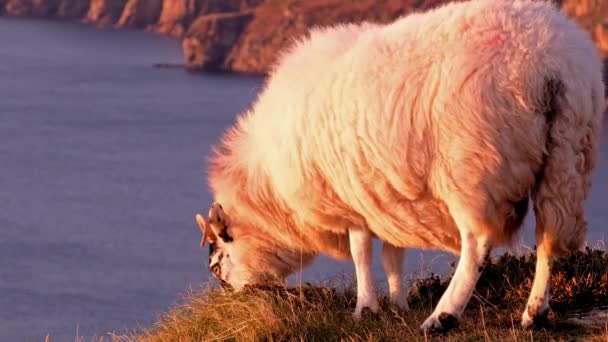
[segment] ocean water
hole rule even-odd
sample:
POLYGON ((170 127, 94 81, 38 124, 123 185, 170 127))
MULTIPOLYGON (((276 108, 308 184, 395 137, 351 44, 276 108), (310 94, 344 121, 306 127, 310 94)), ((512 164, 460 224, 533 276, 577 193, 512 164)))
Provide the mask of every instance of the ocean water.
MULTIPOLYGON (((205 212, 211 200, 204 178, 204 160, 210 147, 238 113, 253 101, 262 83, 261 78, 224 75, 196 75, 177 69, 154 69, 154 63, 181 63, 180 43, 172 39, 144 32, 103 30, 72 23, 19 19, 0 17, 0 222, 0 341, 42 341, 48 333, 53 341, 73 340, 76 335, 90 337, 147 327, 185 292, 212 280, 206 267, 207 252, 199 249, 200 234, 194 222, 194 212, 205 212)), ((608 161, 608 139, 604 139, 593 190, 587 203, 590 245, 605 240, 608 161)), ((337 274, 353 274, 353 264, 323 257, 289 281, 311 281, 328 279, 337 274)), ((406 272, 447 271, 454 257, 444 253, 412 251, 406 257, 406 272)), ((522 243, 532 246, 533 217, 529 215, 522 243)), ((376 280, 384 281, 377 242, 374 261, 376 280)))

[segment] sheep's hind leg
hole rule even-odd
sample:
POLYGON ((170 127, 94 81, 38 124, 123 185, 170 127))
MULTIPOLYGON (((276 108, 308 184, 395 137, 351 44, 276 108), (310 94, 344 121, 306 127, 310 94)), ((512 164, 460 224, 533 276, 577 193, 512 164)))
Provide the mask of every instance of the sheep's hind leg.
POLYGON ((407 300, 407 293, 402 285, 402 266, 405 252, 403 248, 396 247, 386 242, 383 242, 382 259, 383 267, 386 274, 389 287, 390 299, 391 303, 406 311, 409 311, 409 306, 407 300))
POLYGON ((355 268, 357 281, 357 301, 355 310, 353 314, 355 318, 359 318, 364 308, 369 308, 373 313, 377 312, 379 307, 373 282, 372 265, 372 235, 370 231, 364 228, 358 227, 349 228, 350 249, 355 268))
POLYGON ((434 311, 425 321, 420 328, 423 333, 444 332, 456 327, 463 312, 471 297, 481 273, 487 262, 492 248, 492 242, 488 236, 476 236, 471 229, 477 222, 461 210, 456 212, 460 212, 454 218, 461 232, 461 256, 454 275, 448 287, 442 296, 434 311))

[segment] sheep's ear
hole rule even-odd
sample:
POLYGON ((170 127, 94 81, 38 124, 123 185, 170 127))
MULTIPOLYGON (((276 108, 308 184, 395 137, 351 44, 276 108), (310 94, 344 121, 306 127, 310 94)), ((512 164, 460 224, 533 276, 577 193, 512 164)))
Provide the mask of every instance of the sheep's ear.
POLYGON ((195 218, 200 230, 201 230, 202 234, 202 238, 200 243, 200 247, 203 248, 207 240, 211 241, 215 239, 211 238, 212 230, 210 229, 210 225, 206 219, 201 215, 197 213, 195 218))
POLYGON ((209 225, 212 231, 214 236, 220 238, 224 242, 231 242, 232 238, 229 236, 227 231, 228 227, 228 220, 227 216, 223 210, 222 206, 218 203, 214 202, 211 206, 209 210, 209 215, 208 219, 209 225))

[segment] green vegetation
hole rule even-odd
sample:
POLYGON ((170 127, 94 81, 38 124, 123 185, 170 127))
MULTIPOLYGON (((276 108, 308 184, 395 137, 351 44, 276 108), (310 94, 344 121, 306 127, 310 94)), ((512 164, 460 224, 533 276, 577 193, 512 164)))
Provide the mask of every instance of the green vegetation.
POLYGON ((328 282, 322 286, 303 285, 295 288, 277 287, 257 287, 238 293, 207 289, 188 294, 183 303, 162 315, 154 326, 140 333, 116 338, 125 341, 349 341, 437 341, 608 341, 608 318, 606 314, 596 323, 582 325, 571 319, 575 310, 589 310, 608 305, 608 253, 600 250, 588 249, 557 260, 553 274, 551 310, 547 326, 531 331, 521 330, 519 320, 533 279, 535 257, 533 253, 517 256, 506 254, 493 259, 484 271, 459 327, 445 335, 424 337, 417 328, 429 314, 449 282, 449 278, 443 279, 435 275, 415 281, 408 296, 412 310, 406 313, 390 306, 385 296, 380 297, 381 309, 378 314, 367 313, 358 323, 351 315, 356 299, 352 281, 340 280, 328 282))

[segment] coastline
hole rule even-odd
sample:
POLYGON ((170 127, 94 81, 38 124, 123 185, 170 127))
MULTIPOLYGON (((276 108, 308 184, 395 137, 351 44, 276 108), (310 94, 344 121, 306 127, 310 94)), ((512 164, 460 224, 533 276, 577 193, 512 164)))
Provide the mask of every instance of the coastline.
MULTIPOLYGON (((195 72, 224 72, 262 76, 266 75, 278 52, 289 44, 293 38, 304 34, 312 26, 365 21, 388 22, 404 14, 427 10, 446 3, 451 0, 393 1, 380 4, 372 0, 362 0, 355 4, 342 0, 323 1, 319 0, 125 0, 0 0, 0 15, 74 21, 105 28, 125 28, 143 30, 173 37, 181 41, 184 59, 183 68, 195 72)), ((604 58, 608 55, 608 3, 589 0, 552 0, 591 34, 604 58)))

